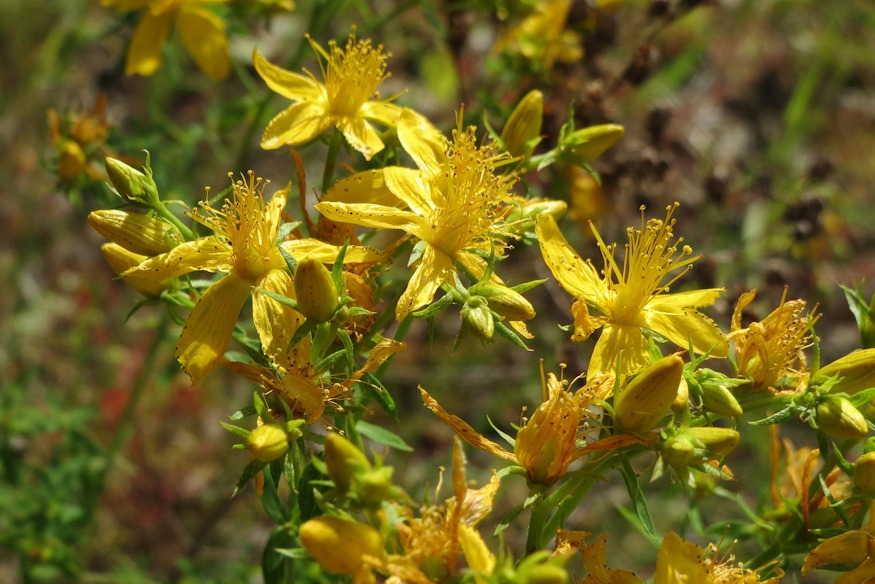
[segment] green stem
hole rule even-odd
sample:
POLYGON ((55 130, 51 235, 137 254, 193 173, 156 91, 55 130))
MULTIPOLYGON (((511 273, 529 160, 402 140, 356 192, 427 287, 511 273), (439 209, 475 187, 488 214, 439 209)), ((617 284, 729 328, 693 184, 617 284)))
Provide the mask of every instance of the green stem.
POLYGON ((336 128, 333 132, 329 145, 329 150, 326 159, 321 192, 323 195, 328 190, 332 183, 335 166, 342 142, 342 135, 336 128))
POLYGON ((531 508, 531 513, 527 536, 526 547, 526 553, 530 554, 543 549, 543 539, 544 529, 553 507, 547 504, 547 499, 541 494, 531 508))
POLYGON ((173 213, 169 211, 161 201, 157 201, 153 208, 161 217, 176 227, 183 236, 187 242, 195 239, 195 236, 192 230, 181 222, 173 213))

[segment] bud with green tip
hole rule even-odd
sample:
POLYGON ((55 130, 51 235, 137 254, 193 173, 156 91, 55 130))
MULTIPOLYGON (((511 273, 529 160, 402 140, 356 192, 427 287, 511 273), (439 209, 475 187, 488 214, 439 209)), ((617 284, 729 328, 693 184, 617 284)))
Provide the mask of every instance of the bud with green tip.
POLYGON ((718 456, 724 456, 730 453, 738 444, 740 437, 739 433, 735 430, 728 428, 705 426, 707 427, 693 427, 687 428, 683 431, 683 435, 690 439, 695 446, 706 450, 718 456))
POLYGON ((543 563, 531 567, 519 581, 522 584, 566 584, 569 580, 568 572, 561 566, 551 563, 543 563))
POLYGON ((160 205, 157 187, 149 171, 145 174, 114 158, 106 157, 105 164, 107 173, 112 184, 120 195, 130 201, 153 207, 160 205))
POLYGON ((326 438, 324 451, 326 464, 329 475, 340 493, 348 493, 356 477, 371 469, 371 464, 363 452, 346 438, 336 433, 330 433, 326 438))
POLYGON ((615 124, 603 124, 580 129, 569 133, 563 133, 559 141, 559 148, 563 157, 568 161, 578 165, 584 165, 596 158, 616 143, 624 134, 625 130, 623 126, 615 124))
POLYGON ((875 387, 875 348, 853 352, 819 369, 814 378, 813 382, 824 382, 833 376, 839 379, 831 386, 829 392, 833 394, 840 393, 846 393, 852 395, 869 388, 875 387))
POLYGON ((472 296, 478 296, 486 299, 489 309, 506 319, 512 321, 521 321, 530 319, 535 316, 535 311, 531 303, 515 290, 505 286, 492 284, 477 284, 468 290, 472 296))
POLYGON ((816 427, 832 438, 841 439, 864 439, 868 433, 868 425, 862 413, 846 398, 828 395, 815 408, 815 419, 816 427))
POLYGON ((700 390, 704 409, 717 414, 734 418, 743 415, 742 408, 729 388, 734 381, 719 373, 708 369, 703 369, 694 373, 700 390))
POLYGON ((318 322, 325 322, 331 319, 338 305, 338 293, 331 274, 323 263, 311 257, 307 257, 300 261, 295 272, 294 282, 297 304, 297 310, 308 319, 318 322))
POLYGON ((109 240, 125 248, 134 253, 150 257, 166 252, 184 242, 176 228, 166 222, 142 213, 133 213, 121 210, 98 210, 90 213, 87 218, 94 229, 109 240))
POLYGON ((661 449, 662 456, 665 461, 673 467, 678 468, 686 466, 693 460, 695 453, 695 446, 690 438, 682 434, 678 434, 670 437, 662 444, 661 449))
POLYGON ((299 534, 302 545, 314 558, 324 570, 337 574, 354 574, 364 566, 364 556, 381 557, 383 553, 383 539, 379 532, 371 526, 341 517, 321 516, 304 522, 300 527, 299 534))
POLYGON ((479 296, 471 296, 465 303, 460 312, 465 325, 469 328, 483 340, 491 340, 494 333, 494 319, 492 313, 489 308, 487 300, 479 296))
POLYGON ((289 436, 285 429, 279 424, 265 424, 254 429, 247 438, 248 449, 254 458, 262 462, 271 462, 281 457, 288 451, 289 445, 289 436))
POLYGON ((671 355, 648 365, 631 377, 615 400, 614 413, 617 424, 625 431, 639 433, 651 430, 669 413, 677 395, 684 367, 684 361, 677 355, 671 355))
POLYGON ((501 139, 506 151, 515 157, 520 156, 529 157, 540 139, 543 114, 543 93, 538 90, 531 90, 518 104, 508 119, 501 135, 501 139))

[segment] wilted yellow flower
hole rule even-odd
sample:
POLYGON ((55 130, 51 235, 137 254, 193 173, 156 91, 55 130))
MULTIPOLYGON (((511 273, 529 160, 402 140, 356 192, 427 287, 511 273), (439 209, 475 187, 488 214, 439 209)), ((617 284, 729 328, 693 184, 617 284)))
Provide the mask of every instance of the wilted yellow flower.
POLYGON ((742 328, 742 312, 756 296, 756 289, 741 295, 734 310, 731 322, 731 331, 726 337, 735 344, 735 356, 739 375, 751 378, 754 390, 778 392, 784 389, 794 392, 803 389, 807 368, 803 350, 811 339, 810 326, 819 316, 805 312, 806 303, 802 300, 786 301, 786 290, 779 306, 762 321, 750 323, 747 328, 742 328))
MULTIPOLYGON (((398 527, 403 553, 387 556, 380 562, 372 562, 372 566, 381 572, 405 582, 416 584, 428 584, 454 574, 463 556, 469 568, 487 574, 491 572, 496 562, 475 527, 492 509, 492 503, 500 483, 494 472, 490 482, 478 489, 468 488, 461 441, 457 438, 454 444, 452 478, 453 496, 440 503, 436 503, 422 508, 418 517, 413 517, 406 508, 400 512, 409 514, 405 521, 399 522, 398 527)), ((436 487, 435 501, 441 488, 442 480, 436 487)))
POLYGON ((229 0, 101 0, 103 6, 122 11, 143 10, 142 18, 135 29, 128 48, 125 71, 127 75, 152 75, 162 64, 161 50, 172 25, 181 38, 186 49, 202 71, 214 80, 221 80, 228 75, 230 67, 226 26, 222 19, 207 8, 209 4, 225 3, 229 0))
POLYGON ((74 112, 61 115, 54 109, 48 109, 48 120, 51 140, 58 153, 57 174, 62 181, 71 182, 77 179, 83 173, 94 180, 104 180, 106 176, 98 161, 108 154, 105 141, 109 133, 109 125, 106 113, 107 100, 105 94, 100 93, 96 99, 93 108, 87 112, 74 112))
POLYGON ((318 82, 313 74, 305 70, 306 76, 291 72, 272 64, 255 50, 253 60, 256 70, 272 90, 296 102, 271 120, 262 137, 261 146, 266 149, 274 149, 286 145, 295 145, 309 141, 333 126, 337 127, 352 147, 369 159, 385 146, 370 121, 394 127, 402 109, 386 100, 380 100, 377 89, 388 76, 385 63, 388 56, 382 52, 382 45, 374 47, 370 40, 357 40, 353 31, 343 49, 331 41, 327 51, 311 39, 311 44, 318 55, 326 61, 324 67, 320 61, 324 83, 318 82))
MULTIPOLYGON (((127 272, 159 282, 198 270, 227 274, 208 287, 192 310, 176 347, 176 355, 186 373, 197 383, 217 366, 225 350, 243 304, 256 287, 289 297, 294 297, 294 287, 279 245, 294 255, 303 256, 309 255, 326 262, 334 261, 339 251, 337 247, 314 240, 277 241, 283 209, 286 203, 288 188, 276 192, 268 205, 261 196, 265 184, 251 172, 246 180, 232 182, 232 195, 219 210, 205 202, 191 214, 192 218, 213 230, 214 234, 181 244, 166 253, 150 258, 127 272)), ((272 360, 285 353, 300 319, 297 312, 262 293, 254 293, 253 298, 253 319, 265 352, 272 360)), ((375 252, 357 248, 347 250, 345 261, 362 261, 379 257, 375 252)))
POLYGON ((593 401, 607 396, 613 384, 613 378, 609 376, 597 376, 586 386, 574 393, 569 392, 553 373, 545 375, 542 369, 541 376, 543 401, 519 430, 515 440, 513 454, 481 435, 459 417, 449 414, 423 388, 419 387, 424 404, 463 439, 474 446, 500 458, 511 461, 525 469, 530 479, 535 483, 551 485, 564 475, 569 465, 592 448, 578 445, 581 430, 587 413, 586 408, 593 401))
POLYGON ((509 159, 498 152, 496 144, 477 145, 474 127, 455 129, 453 143, 448 143, 434 127, 419 115, 405 111, 398 126, 398 137, 415 161, 420 170, 395 167, 384 168, 378 177, 374 170, 345 180, 342 193, 335 189, 315 207, 330 219, 374 228, 402 230, 420 240, 414 251, 415 271, 396 306, 396 317, 400 322, 411 312, 428 304, 443 283, 453 284, 457 269, 455 263, 460 264, 477 279, 486 271, 486 261, 482 256, 493 251, 499 256, 505 247, 499 216, 499 206, 508 199, 511 179, 495 174, 494 169, 509 159), (366 202, 375 183, 383 185, 381 203, 366 202), (408 209, 389 206, 393 198, 408 209))
POLYGON ((669 286, 685 273, 698 257, 690 257, 693 250, 688 246, 679 247, 683 240, 674 236, 672 214, 677 205, 669 206, 664 220, 651 219, 639 229, 629 229, 624 261, 621 267, 614 259, 615 245, 607 246, 593 226, 593 230, 604 260, 604 269, 601 277, 591 262, 582 260, 569 245, 551 215, 540 216, 536 229, 545 261, 562 287, 577 298, 572 306, 575 331, 571 340, 580 341, 586 339, 597 329, 604 328, 590 359, 588 374, 614 373, 621 355, 620 374, 627 374, 648 363, 647 342, 640 328, 647 329, 665 337, 682 348, 690 346, 698 353, 710 352, 715 357, 725 357, 728 349, 725 338, 714 322, 695 309, 712 304, 723 290, 709 289, 668 294, 669 286), (596 308, 603 316, 591 316, 587 307, 596 308), (677 270, 682 270, 680 274, 670 275, 677 270))

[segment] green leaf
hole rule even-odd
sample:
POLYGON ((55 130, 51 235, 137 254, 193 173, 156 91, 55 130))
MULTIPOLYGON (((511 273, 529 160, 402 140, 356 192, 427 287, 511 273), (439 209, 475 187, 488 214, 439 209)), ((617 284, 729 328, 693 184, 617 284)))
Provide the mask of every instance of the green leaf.
POLYGON ((237 481, 232 496, 234 496, 259 472, 268 464, 259 460, 254 460, 245 467, 237 481))
POLYGON ((361 434, 378 443, 406 452, 412 452, 413 448, 406 443, 401 437, 382 427, 367 422, 360 419, 355 426, 356 430, 361 434))
POLYGON ((630 516, 634 525, 652 542, 655 547, 659 546, 661 542, 656 534, 651 516, 643 493, 638 482, 637 476, 629 461, 623 457, 622 463, 619 469, 625 481, 635 514, 630 516))
POLYGON ((240 437, 244 439, 247 439, 250 433, 250 431, 244 428, 220 421, 219 423, 223 428, 240 437))
POLYGON ((272 520, 279 524, 285 523, 288 519, 287 514, 287 509, 280 499, 278 494, 277 487, 272 469, 267 469, 263 472, 264 482, 264 487, 261 499, 264 509, 272 520))
POLYGON ((385 412, 397 420, 398 418, 397 411, 397 407, 390 393, 385 388, 377 377, 370 373, 366 373, 359 382, 359 387, 366 396, 376 401, 385 412))
POLYGON ((774 414, 762 419, 749 422, 752 425, 767 425, 785 422, 796 415, 798 411, 798 406, 791 403, 783 409, 774 414))

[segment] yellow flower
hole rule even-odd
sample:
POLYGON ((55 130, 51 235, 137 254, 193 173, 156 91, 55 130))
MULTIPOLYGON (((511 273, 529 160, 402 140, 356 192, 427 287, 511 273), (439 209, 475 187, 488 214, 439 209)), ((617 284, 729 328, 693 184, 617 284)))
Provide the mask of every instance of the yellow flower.
POLYGON ((373 171, 344 180, 346 193, 333 192, 315 207, 329 219, 373 228, 400 229, 422 241, 416 248, 416 269, 396 307, 396 317, 400 322, 411 312, 429 304, 442 284, 454 282, 457 262, 477 279, 486 271, 486 261, 482 256, 493 251, 499 256, 505 247, 499 220, 499 207, 508 199, 511 180, 492 171, 509 158, 499 153, 495 144, 477 145, 473 127, 455 129, 453 142, 448 144, 441 134, 422 117, 406 110, 398 125, 398 137, 420 170, 397 167, 385 167, 378 177, 373 171), (369 202, 364 191, 374 184, 382 185, 380 203, 369 202), (390 206, 394 199, 409 209, 390 206), (358 177, 359 188, 353 188, 358 177))
POLYGON ((152 75, 162 64, 161 54, 162 46, 169 33, 171 25, 175 27, 186 49, 202 71, 214 80, 221 80, 228 75, 230 67, 226 26, 222 19, 205 7, 209 4, 225 3, 229 0, 101 0, 104 6, 121 11, 144 10, 142 18, 135 29, 128 48, 125 74, 130 75, 138 74, 145 76, 152 75))
MULTIPOLYGON (((402 581, 414 584, 432 584, 436 581, 443 581, 454 574, 460 563, 460 556, 464 556, 469 569, 488 575, 495 567, 496 559, 486 546, 475 527, 492 509, 492 503, 500 483, 494 472, 491 480, 479 489, 469 489, 465 469, 465 459, 460 442, 457 438, 454 445, 452 478, 453 496, 444 501, 422 508, 419 517, 412 517, 407 508, 398 510, 409 516, 397 524, 403 553, 390 555, 379 561, 373 561, 372 566, 381 572, 402 581)), ((442 479, 437 485, 435 501, 442 485, 442 479)))
POLYGON ((841 564, 856 566, 834 579, 834 584, 855 584, 872 582, 875 578, 875 531, 875 509, 870 509, 869 525, 865 529, 851 530, 830 538, 822 542, 806 556, 802 569, 803 575, 821 566, 841 564))
POLYGON ((573 341, 586 340, 596 329, 603 328, 590 360, 589 374, 615 372, 619 358, 621 375, 631 372, 648 363, 647 342, 640 329, 647 329, 665 337, 682 348, 692 347, 698 353, 710 352, 714 357, 725 357, 728 350, 727 341, 715 323, 694 308, 711 305, 723 290, 718 288, 668 294, 669 286, 685 273, 698 257, 688 257, 693 253, 689 246, 678 247, 684 239, 674 239, 672 214, 675 206, 668 206, 665 220, 652 219, 642 224, 641 229, 629 229, 624 261, 622 267, 614 259, 615 245, 607 246, 593 226, 593 231, 604 260, 604 269, 601 277, 591 262, 582 260, 569 245, 551 215, 539 216, 536 230, 545 262, 562 287, 577 298, 571 309, 574 319, 573 341), (587 307, 597 309, 603 316, 591 316, 587 307), (677 270, 682 271, 666 281, 667 277, 677 270))
POLYGON ((731 331, 726 337, 735 344, 735 355, 739 375, 752 378, 754 391, 770 391, 776 393, 785 389, 791 392, 801 391, 804 385, 807 367, 803 351, 810 339, 810 326, 820 316, 805 312, 806 303, 802 300, 786 301, 786 290, 779 306, 762 321, 750 323, 746 328, 742 328, 742 312, 755 299, 756 289, 739 296, 731 321, 731 331))
MULTIPOLYGON (((184 370, 196 384, 217 366, 224 352, 242 307, 254 288, 260 288, 289 297, 294 297, 294 287, 280 249, 280 245, 294 255, 309 255, 326 262, 334 261, 339 250, 334 246, 310 239, 277 242, 282 212, 286 204, 288 188, 276 192, 268 205, 261 196, 265 183, 250 172, 247 180, 239 180, 232 183, 232 196, 221 209, 215 209, 205 202, 201 204, 201 209, 191 213, 192 218, 213 230, 214 234, 181 244, 166 253, 149 258, 127 272, 158 282, 199 270, 226 274, 207 288, 192 310, 176 347, 176 355, 184 370)), ((285 353, 300 319, 295 311, 261 293, 253 294, 253 317, 265 354, 274 359, 285 353)), ((344 260, 350 261, 374 260, 375 253, 358 248, 348 250, 344 260)))
POLYGON ((550 0, 552 1, 535 4, 538 8, 519 23, 503 32, 494 46, 495 51, 511 51, 517 53, 530 60, 538 62, 547 71, 551 70, 556 61, 570 63, 578 61, 583 55, 580 35, 566 27, 569 12, 572 4, 572 0, 550 0))
POLYGON ((352 147, 363 154, 367 160, 385 147, 369 120, 395 127, 401 111, 400 107, 379 98, 378 87, 389 75, 386 71, 386 60, 389 55, 382 53, 382 45, 373 47, 370 40, 357 41, 354 32, 349 37, 345 48, 340 48, 333 41, 329 43, 328 52, 311 38, 310 42, 314 49, 327 63, 323 66, 320 61, 324 83, 320 83, 308 70, 306 76, 291 72, 270 63, 256 50, 253 54, 253 61, 257 71, 271 89, 295 103, 272 119, 265 130, 261 142, 262 149, 274 149, 286 145, 295 145, 309 141, 333 126, 337 127, 352 147))
POLYGON ((499 445, 481 435, 462 419, 447 412, 423 388, 419 387, 424 404, 463 439, 474 446, 502 459, 508 460, 524 468, 532 481, 539 484, 551 485, 564 476, 569 465, 584 454, 593 450, 593 446, 579 446, 580 432, 587 413, 587 408, 593 401, 607 396, 613 384, 613 377, 605 375, 595 376, 588 385, 573 393, 567 391, 562 382, 551 373, 546 376, 541 371, 542 402, 517 434, 513 453, 507 451, 499 445))
MULTIPOLYGON (((777 584, 783 577, 783 571, 774 567, 775 576, 765 580, 761 579, 760 572, 771 567, 771 563, 754 571, 735 563, 733 555, 727 555, 722 558, 718 558, 716 548, 711 544, 705 549, 693 543, 684 540, 674 532, 670 532, 663 540, 657 556, 656 571, 652 584, 777 584)), ((633 573, 628 571, 608 568, 605 559, 607 535, 600 535, 592 544, 587 544, 582 540, 590 534, 560 531, 557 537, 557 547, 577 547, 581 552, 589 574, 580 584, 643 584, 643 580, 633 573)))

